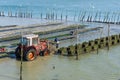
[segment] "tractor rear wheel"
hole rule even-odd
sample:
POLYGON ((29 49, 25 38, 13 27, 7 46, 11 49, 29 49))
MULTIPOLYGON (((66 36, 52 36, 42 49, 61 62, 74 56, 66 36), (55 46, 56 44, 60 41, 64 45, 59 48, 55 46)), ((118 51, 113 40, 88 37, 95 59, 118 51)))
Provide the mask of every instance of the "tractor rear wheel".
POLYGON ((25 58, 27 61, 31 61, 35 59, 36 59, 37 55, 36 54, 36 50, 32 49, 28 50, 26 53, 25 58))

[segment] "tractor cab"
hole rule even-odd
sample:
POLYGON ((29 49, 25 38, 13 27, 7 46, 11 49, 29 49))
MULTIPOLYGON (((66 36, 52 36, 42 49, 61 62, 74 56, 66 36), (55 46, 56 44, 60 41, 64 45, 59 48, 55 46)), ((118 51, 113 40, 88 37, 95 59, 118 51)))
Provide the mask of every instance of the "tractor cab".
POLYGON ((20 38, 20 43, 23 45, 27 46, 38 45, 39 40, 38 35, 32 34, 28 34, 30 35, 23 35, 21 39, 20 38))

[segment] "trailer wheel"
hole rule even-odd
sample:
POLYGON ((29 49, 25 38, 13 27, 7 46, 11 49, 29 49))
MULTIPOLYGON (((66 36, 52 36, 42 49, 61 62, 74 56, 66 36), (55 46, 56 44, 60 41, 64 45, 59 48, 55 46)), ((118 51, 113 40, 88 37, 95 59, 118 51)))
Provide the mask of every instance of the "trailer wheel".
POLYGON ((44 51, 44 56, 46 56, 50 54, 50 51, 48 49, 44 51))
POLYGON ((19 59, 21 58, 20 52, 21 54, 21 50, 18 46, 18 48, 16 48, 15 53, 16 58, 19 59))
POLYGON ((25 58, 27 61, 31 61, 35 59, 36 59, 37 54, 36 56, 36 50, 32 49, 28 50, 26 53, 25 58))
POLYGON ((50 54, 50 52, 47 48, 46 50, 40 52, 40 56, 46 56, 50 54))

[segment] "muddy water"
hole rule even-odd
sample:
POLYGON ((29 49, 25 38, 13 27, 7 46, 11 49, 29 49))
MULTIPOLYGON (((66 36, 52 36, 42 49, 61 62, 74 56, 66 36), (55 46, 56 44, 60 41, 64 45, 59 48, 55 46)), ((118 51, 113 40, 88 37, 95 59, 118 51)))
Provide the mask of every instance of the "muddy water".
MULTIPOLYGON (((39 57, 35 60, 30 62, 23 62, 23 80, 119 80, 120 78, 120 54, 119 49, 120 51, 120 45, 118 45, 116 46, 110 47, 110 49, 108 52, 107 48, 98 50, 100 51, 98 55, 96 51, 90 53, 84 54, 80 56, 79 55, 79 60, 75 60, 75 57, 69 57, 57 55, 53 55, 44 57, 39 57)), ((20 61, 17 61, 14 56, 14 55, 9 56, 11 57, 1 58, 0 59, 0 80, 19 80, 20 61)), ((60 46, 67 46, 71 44, 72 45, 78 42, 75 41, 81 42, 88 41, 88 40, 98 38, 98 37, 106 35, 104 31, 106 31, 106 29, 104 29, 102 34, 98 31, 91 32, 79 34, 78 36, 78 40, 74 39, 64 41, 60 42, 60 46)), ((113 29, 112 27, 113 31, 115 32, 117 31, 114 31, 118 29, 113 29)))
MULTIPOLYGON (((75 60, 75 57, 69 57, 57 55, 48 56, 44 57, 39 57, 35 60, 30 62, 23 62, 23 80, 119 80, 120 78, 120 54, 119 52, 120 46, 112 46, 109 51, 106 49, 108 48, 99 50, 99 54, 96 54, 96 52, 93 52, 81 55, 80 57, 79 55, 79 60, 75 60)), ((12 58, 6 58, 0 59, 0 80, 19 80, 19 75, 20 61, 17 61, 12 55, 12 58)))

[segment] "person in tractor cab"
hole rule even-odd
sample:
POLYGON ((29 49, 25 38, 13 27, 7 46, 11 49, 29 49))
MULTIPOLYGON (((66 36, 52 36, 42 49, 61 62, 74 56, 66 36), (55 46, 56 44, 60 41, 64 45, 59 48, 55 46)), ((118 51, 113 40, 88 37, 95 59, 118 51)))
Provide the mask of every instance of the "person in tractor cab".
POLYGON ((54 39, 54 42, 56 42, 56 48, 60 47, 59 46, 59 41, 57 37, 54 39))

